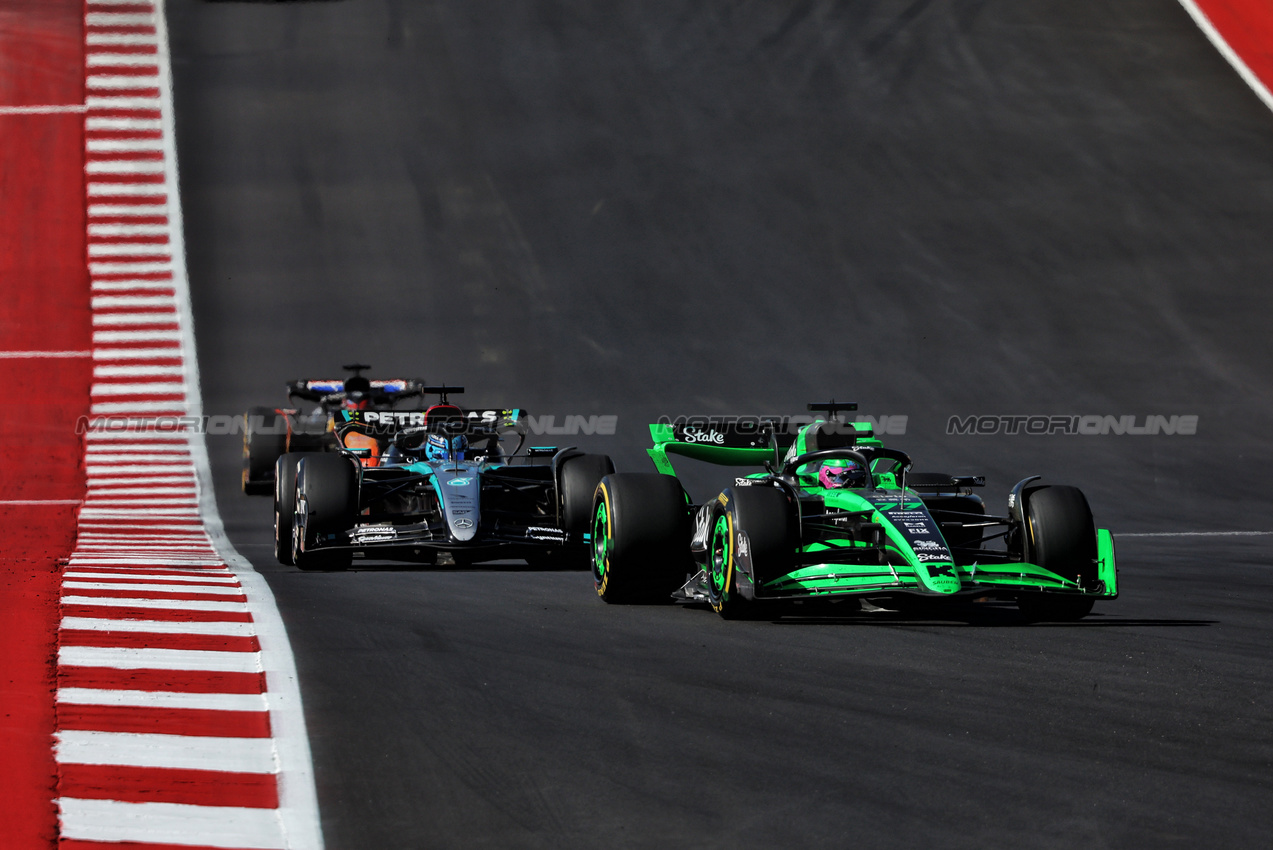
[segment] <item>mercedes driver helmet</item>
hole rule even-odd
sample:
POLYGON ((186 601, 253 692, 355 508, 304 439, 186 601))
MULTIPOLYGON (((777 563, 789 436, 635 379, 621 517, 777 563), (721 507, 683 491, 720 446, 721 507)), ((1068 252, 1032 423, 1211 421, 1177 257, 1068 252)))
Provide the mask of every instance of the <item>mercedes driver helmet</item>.
POLYGON ((465 452, 468 446, 467 438, 463 434, 451 436, 436 433, 429 435, 425 448, 426 458, 431 461, 461 461, 465 459, 465 452))

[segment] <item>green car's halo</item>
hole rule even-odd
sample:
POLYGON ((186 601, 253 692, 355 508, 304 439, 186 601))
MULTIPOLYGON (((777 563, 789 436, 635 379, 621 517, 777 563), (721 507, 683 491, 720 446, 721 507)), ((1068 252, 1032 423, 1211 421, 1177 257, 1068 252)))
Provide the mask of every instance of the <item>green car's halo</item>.
POLYGON ((894 609, 970 597, 1013 600, 1033 620, 1076 620, 1090 612, 1094 601, 1118 596, 1113 538, 1107 530, 1096 528, 1085 497, 1076 487, 1040 483, 1037 475, 1023 480, 1010 491, 1006 515, 991 515, 973 488, 984 486, 984 478, 913 472, 907 454, 884 446, 865 423, 841 422, 835 414, 854 405, 809 405, 828 413, 786 435, 767 421, 650 425, 654 445, 648 452, 658 472, 608 475, 597 488, 592 527, 594 578, 598 594, 608 602, 659 602, 674 599, 707 603, 724 617, 753 616, 784 600, 864 598, 894 609), (694 505, 677 479, 670 456, 681 456, 724 466, 763 467, 763 471, 740 476, 706 504, 694 505))

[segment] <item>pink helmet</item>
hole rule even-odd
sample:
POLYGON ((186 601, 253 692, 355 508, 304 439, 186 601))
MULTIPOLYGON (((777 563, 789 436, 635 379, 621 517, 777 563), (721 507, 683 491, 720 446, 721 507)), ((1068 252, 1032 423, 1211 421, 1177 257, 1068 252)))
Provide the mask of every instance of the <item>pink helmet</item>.
POLYGON ((854 460, 829 460, 822 465, 819 474, 819 483, 821 487, 828 489, 840 489, 846 487, 860 487, 865 486, 866 480, 865 470, 854 460))

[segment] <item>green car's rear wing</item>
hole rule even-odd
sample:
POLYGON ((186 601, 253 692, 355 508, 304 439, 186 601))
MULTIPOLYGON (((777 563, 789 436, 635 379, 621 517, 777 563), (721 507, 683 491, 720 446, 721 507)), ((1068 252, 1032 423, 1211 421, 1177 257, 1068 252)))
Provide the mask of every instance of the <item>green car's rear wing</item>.
MULTIPOLYGON (((776 433, 771 422, 744 419, 725 423, 707 421, 700 423, 659 423, 649 425, 654 446, 647 451, 659 473, 670 475, 676 474, 668 455, 677 455, 717 465, 762 467, 767 464, 778 465, 796 437, 788 434, 776 433)), ((869 423, 844 423, 857 431, 857 444, 876 445, 869 423)))

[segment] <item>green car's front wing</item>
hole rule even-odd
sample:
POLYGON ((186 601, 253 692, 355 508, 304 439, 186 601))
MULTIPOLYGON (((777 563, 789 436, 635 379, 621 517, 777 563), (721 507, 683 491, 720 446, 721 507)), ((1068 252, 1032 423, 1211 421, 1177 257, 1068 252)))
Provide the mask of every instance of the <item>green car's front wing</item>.
MULTIPOLYGON (((989 596, 1020 597, 1023 593, 1042 592, 1112 599, 1119 595, 1114 542, 1109 530, 1099 529, 1097 535, 1098 580, 1093 586, 1083 587, 1038 565, 1020 562, 978 564, 960 566, 950 563, 912 563, 881 565, 846 564, 832 562, 807 564, 751 589, 753 597, 759 599, 788 599, 898 593, 915 594, 933 598, 963 596, 989 596)), ((802 560, 816 559, 816 553, 852 547, 850 542, 841 547, 833 541, 806 546, 802 560)), ((747 576, 754 575, 745 555, 739 555, 740 569, 747 576)))

